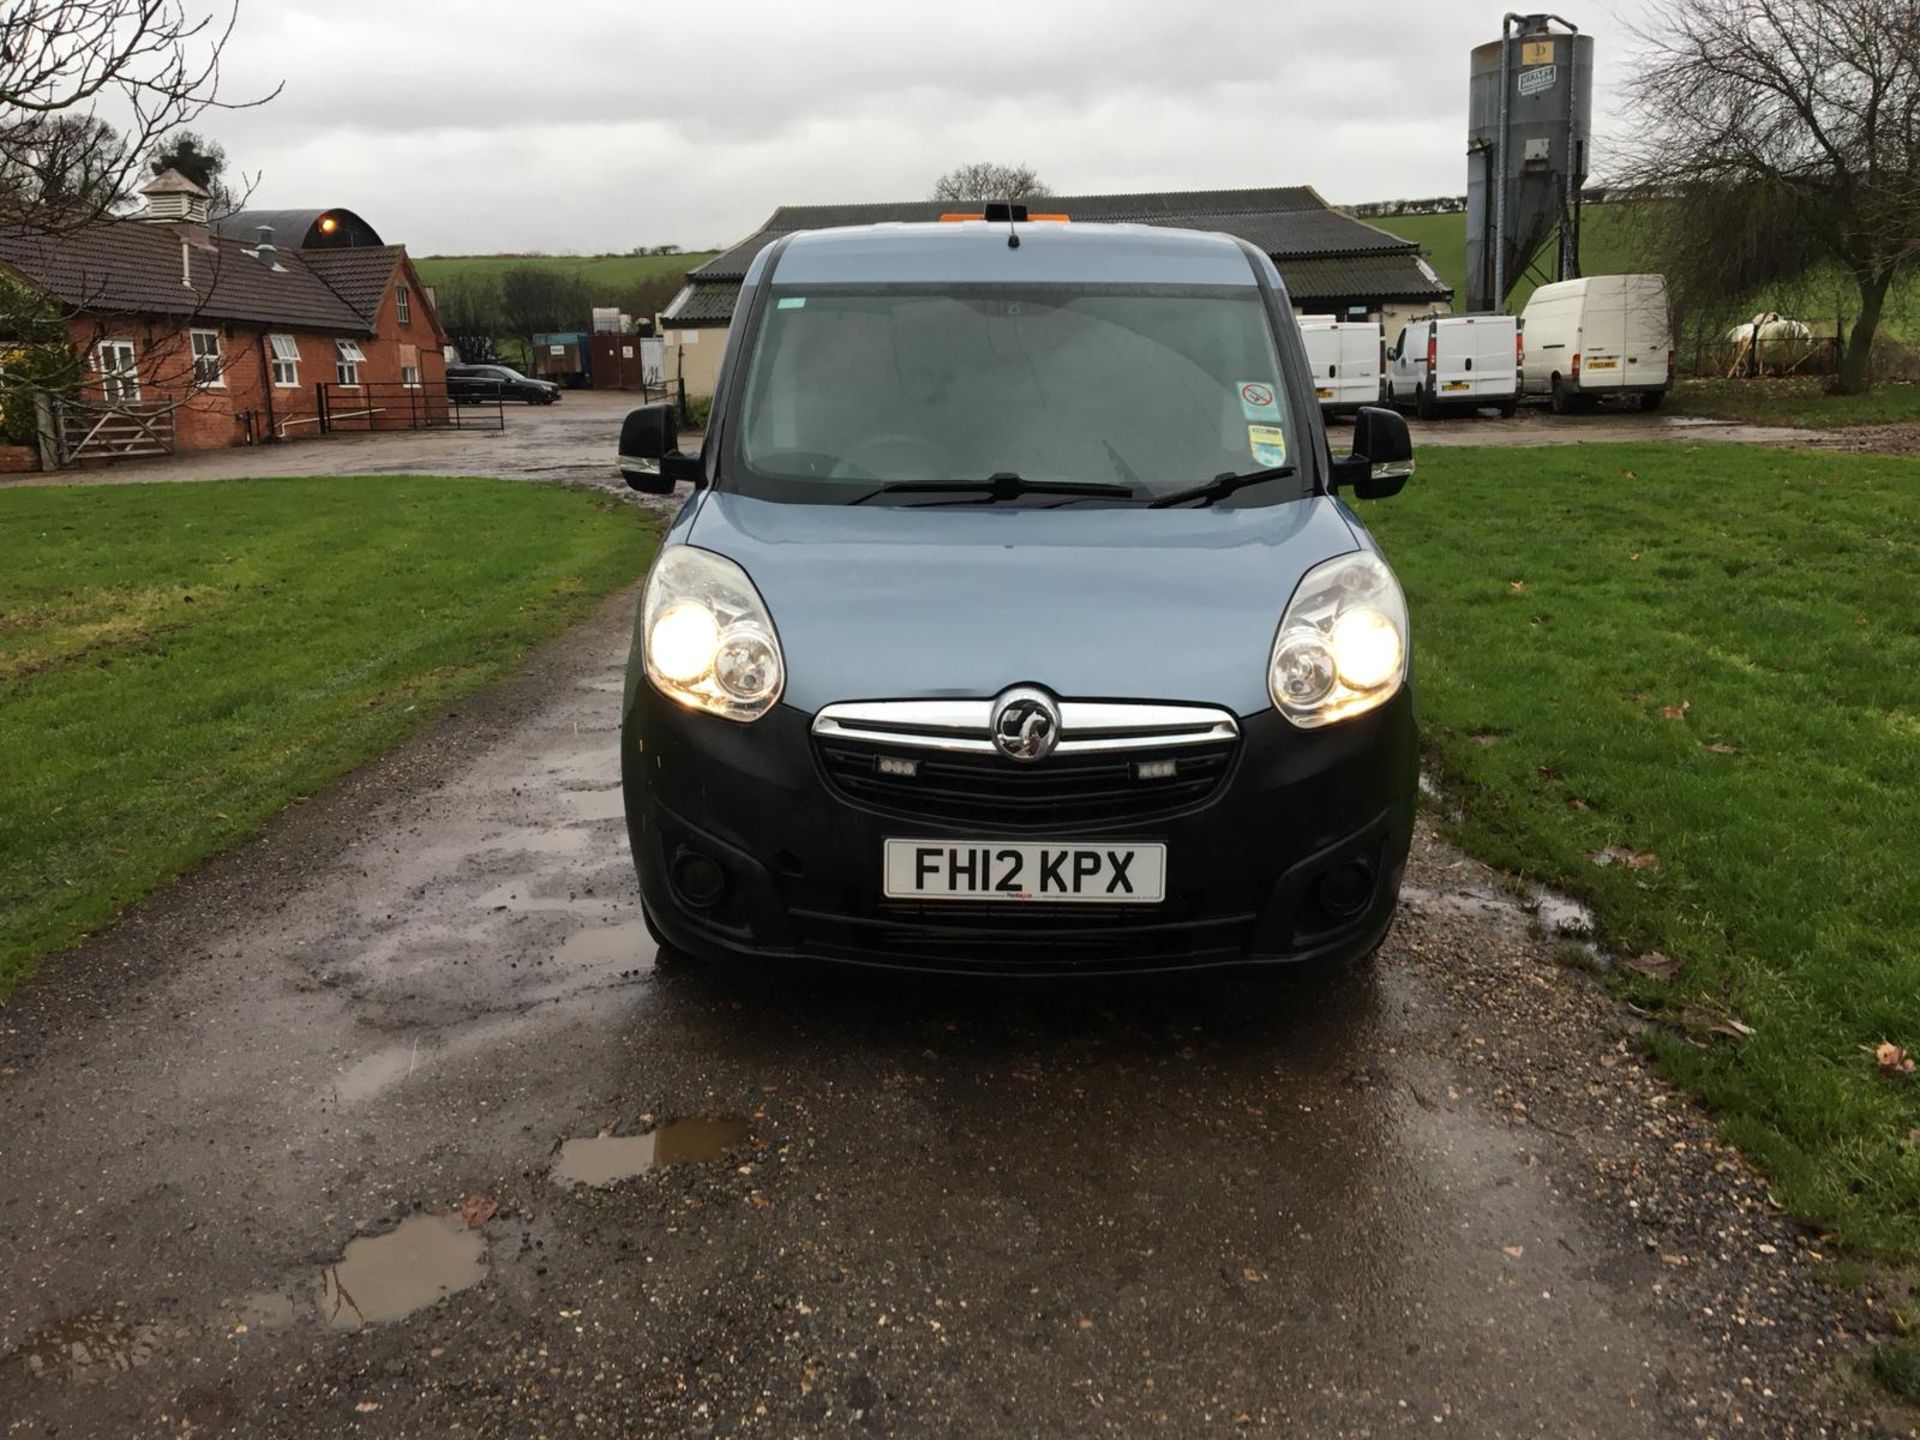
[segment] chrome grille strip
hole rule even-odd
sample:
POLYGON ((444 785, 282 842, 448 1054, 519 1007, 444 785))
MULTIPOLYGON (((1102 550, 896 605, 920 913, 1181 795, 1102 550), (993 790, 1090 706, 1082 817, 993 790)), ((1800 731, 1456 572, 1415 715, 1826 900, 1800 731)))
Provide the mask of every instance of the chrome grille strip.
MULTIPOLYGON (((1061 701, 1060 740, 1054 754, 1067 755, 1231 743, 1239 736, 1238 722, 1230 712, 1207 706, 1160 703, 1061 701)), ((993 700, 956 699, 923 701, 840 702, 821 708, 811 726, 816 736, 882 745, 974 753, 997 753, 989 734, 993 700)))

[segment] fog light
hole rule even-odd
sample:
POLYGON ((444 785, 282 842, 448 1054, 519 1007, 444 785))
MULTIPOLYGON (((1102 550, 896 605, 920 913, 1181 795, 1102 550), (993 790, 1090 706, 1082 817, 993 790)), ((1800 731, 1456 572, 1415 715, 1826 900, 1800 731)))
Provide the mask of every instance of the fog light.
POLYGON ((1137 778, 1144 780, 1168 778, 1174 776, 1177 770, 1177 761, 1172 759, 1157 760, 1138 762, 1136 769, 1137 778))
POLYGON ((1322 878, 1318 887, 1318 897, 1323 910, 1334 919, 1347 919, 1357 915, 1366 907, 1374 892, 1374 878, 1371 865, 1362 860, 1354 860, 1342 865, 1322 878))
POLYGON ((917 761, 912 759, 882 755, 877 758, 877 769, 880 774, 885 775, 911 778, 917 775, 917 761))
POLYGON ((727 885, 725 872, 717 862, 702 854, 687 852, 677 856, 671 867, 670 877, 676 893, 684 903, 694 908, 705 909, 717 904, 725 895, 727 885))

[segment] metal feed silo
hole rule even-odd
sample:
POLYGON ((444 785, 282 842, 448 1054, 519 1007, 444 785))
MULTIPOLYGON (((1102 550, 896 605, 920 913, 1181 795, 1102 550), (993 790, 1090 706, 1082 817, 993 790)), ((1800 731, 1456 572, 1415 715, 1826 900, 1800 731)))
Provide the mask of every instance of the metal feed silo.
POLYGON ((1579 276, 1579 199, 1588 168, 1592 105, 1593 41, 1557 15, 1508 13, 1504 18, 1502 39, 1475 47, 1471 59, 1468 163, 1467 300, 1469 310, 1498 310, 1546 239, 1558 228, 1557 279, 1579 276))

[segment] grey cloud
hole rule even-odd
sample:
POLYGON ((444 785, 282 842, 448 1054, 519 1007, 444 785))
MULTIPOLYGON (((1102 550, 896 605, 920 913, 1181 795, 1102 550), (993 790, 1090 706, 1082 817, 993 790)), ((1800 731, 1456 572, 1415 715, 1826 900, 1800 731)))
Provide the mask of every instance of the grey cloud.
MULTIPOLYGON (((1451 1, 1344 6, 1067 0, 941 5, 825 0, 803 5, 704 3, 663 25, 655 10, 624 3, 424 0, 249 0, 227 71, 238 93, 286 79, 280 100, 210 125, 240 165, 262 170, 261 203, 349 203, 418 252, 503 249, 598 250, 671 240, 691 247, 736 239, 778 203, 922 195, 938 172, 967 158, 1023 159, 1063 191, 1310 183, 1337 200, 1462 190, 1467 50, 1497 31, 1498 10, 1451 1)), ((1576 18, 1600 31, 1602 63, 1618 63, 1629 37, 1598 5, 1571 5, 1576 18)))

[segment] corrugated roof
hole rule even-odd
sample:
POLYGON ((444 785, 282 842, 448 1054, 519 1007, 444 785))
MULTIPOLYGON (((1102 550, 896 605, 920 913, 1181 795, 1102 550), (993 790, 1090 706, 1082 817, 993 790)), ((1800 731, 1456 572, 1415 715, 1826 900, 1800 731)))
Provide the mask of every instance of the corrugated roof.
POLYGON ((404 251, 402 246, 389 245, 338 249, 302 251, 301 259, 371 324, 404 251))
POLYGON ((684 326, 696 326, 704 324, 726 324, 730 322, 740 287, 738 280, 685 286, 661 313, 662 324, 684 326))
POLYGON ((358 334, 372 334, 373 324, 312 270, 298 251, 279 250, 273 270, 244 252, 250 247, 236 240, 217 238, 186 246, 186 276, 192 284, 183 283, 183 237, 193 234, 193 227, 111 219, 74 232, 53 235, 23 230, 0 231, 0 258, 67 307, 95 312, 170 315, 253 321, 358 334))
POLYGON ((356 245, 380 246, 382 239, 365 220, 344 206, 295 209, 249 209, 222 216, 211 222, 217 234, 253 243, 257 227, 264 225, 272 228, 274 241, 279 247, 310 248, 345 248, 356 245), (319 229, 319 221, 330 214, 339 223, 330 236, 319 229))
POLYGON ((1298 303, 1326 300, 1397 301, 1449 301, 1453 292, 1417 255, 1392 253, 1380 255, 1289 258, 1276 259, 1290 299, 1298 303))
MULTIPOLYGON (((1254 189, 1045 197, 1028 203, 1037 209, 1058 210, 1082 221, 1132 222, 1217 231, 1248 240, 1279 261, 1284 256, 1356 254, 1397 251, 1412 254, 1417 247, 1399 237, 1330 208, 1311 186, 1254 189)), ((753 258, 773 240, 790 231, 891 222, 930 221, 967 205, 945 202, 915 201, 838 205, 781 206, 757 232, 690 273, 695 281, 743 278, 753 258)))

